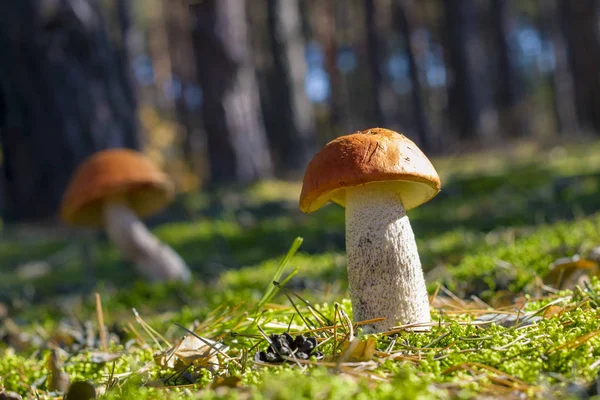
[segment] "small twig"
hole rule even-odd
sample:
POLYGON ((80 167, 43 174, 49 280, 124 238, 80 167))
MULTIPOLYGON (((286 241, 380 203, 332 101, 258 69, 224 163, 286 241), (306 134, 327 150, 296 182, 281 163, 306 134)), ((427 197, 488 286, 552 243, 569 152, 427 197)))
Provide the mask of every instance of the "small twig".
POLYGON ((310 321, 306 318, 305 318, 297 307, 295 303, 287 291, 283 291, 284 294, 288 299, 297 313, 305 324, 309 329, 317 329, 317 327, 313 325, 311 325, 310 321))
POLYGON ((296 315, 297 314, 293 314, 288 325, 287 331, 289 332, 291 329, 292 324, 293 320, 296 315))
POLYGON ((333 355, 335 356, 337 352, 337 318, 338 314, 339 304, 336 302, 334 305, 334 309, 333 330, 333 335, 334 339, 333 348, 333 355))
POLYGON ((481 307, 482 307, 485 309, 494 309, 490 305, 483 301, 482 299, 475 295, 470 295, 471 299, 481 307))
POLYGON ((440 286, 440 290, 441 290, 448 296, 464 308, 467 309, 467 303, 466 303, 461 299, 444 286, 440 286))
POLYGON ((483 337, 459 337, 457 338, 461 341, 480 341, 489 340, 494 338, 494 336, 487 336, 483 337))
POLYGON ((429 298, 429 303, 432 304, 433 304, 439 292, 441 285, 442 284, 438 283, 434 292, 429 298))
POLYGON ((354 323, 355 326, 359 326, 371 324, 384 321, 387 319, 384 317, 377 317, 379 318, 374 318, 357 322, 354 323))
POLYGON ((100 342, 101 347, 104 352, 108 351, 106 332, 104 322, 103 311, 102 307, 100 294, 96 292, 95 294, 96 310, 100 342))
POLYGON ((116 366, 116 360, 113 360, 112 367, 111 371, 107 379, 107 381, 105 387, 105 392, 107 392, 112 388, 115 377, 114 379, 114 374, 116 366))
POLYGON ((128 326, 136 337, 136 338, 140 344, 140 345, 145 346, 149 345, 148 344, 146 340, 142 337, 131 322, 128 322, 128 326))
MULTIPOLYGON (((522 339, 527 337, 529 334, 529 332, 526 333, 521 335, 516 338, 512 341, 502 346, 496 347, 490 347, 492 350, 497 351, 503 351, 507 349, 511 346, 515 344, 522 339)), ((528 340, 521 344, 526 344, 532 341, 529 338, 528 340)))
POLYGON ((155 330, 146 323, 141 317, 134 307, 132 310, 137 321, 156 344, 160 351, 163 351, 163 348, 157 338, 157 337, 161 339, 165 343, 170 346, 170 343, 155 330))
POLYGON ((314 348, 315 349, 316 349, 321 346, 325 344, 331 340, 335 339, 333 338, 335 337, 331 336, 326 339, 318 343, 314 348))
POLYGON ((351 320, 348 316, 343 309, 340 309, 340 314, 344 321, 347 325, 348 329, 348 339, 350 343, 354 338, 354 331, 351 320))
POLYGON ((557 347, 549 349, 546 354, 551 354, 556 351, 561 350, 565 348, 569 350, 575 349, 581 346, 596 336, 600 335, 600 331, 594 331, 580 336, 568 342, 564 343, 557 347))
POLYGON ((395 345, 397 341, 397 336, 394 336, 387 348, 386 347, 385 353, 389 354, 388 355, 392 352, 395 345))
MULTIPOLYGON (((209 353, 207 356, 208 359, 218 353, 230 361, 231 361, 237 365, 240 366, 238 362, 225 353, 215 345, 211 343, 204 338, 197 334, 193 331, 179 324, 175 323, 175 325, 184 330, 202 342, 210 348, 216 352, 214 353, 209 353)), ((259 330, 262 329, 258 326, 259 330)))
POLYGON ((324 322, 320 321, 318 317, 314 317, 323 325, 331 325, 331 321, 322 313, 311 304, 310 302, 294 292, 284 287, 278 282, 273 282, 273 284, 281 290, 287 293, 290 293, 300 300, 301 302, 305 304, 311 313, 314 315, 315 312, 322 318, 326 321, 324 322))
POLYGON ((450 335, 450 333, 448 332, 439 336, 435 339, 423 347, 423 349, 428 348, 429 348, 443 339, 450 335))

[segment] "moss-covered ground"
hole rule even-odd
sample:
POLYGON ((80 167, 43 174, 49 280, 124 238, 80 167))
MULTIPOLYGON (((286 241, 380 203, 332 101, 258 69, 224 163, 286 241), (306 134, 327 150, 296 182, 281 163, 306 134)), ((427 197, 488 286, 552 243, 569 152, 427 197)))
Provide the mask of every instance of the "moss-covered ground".
MULTIPOLYGON (((426 273, 435 322, 425 334, 398 329, 380 336, 363 336, 359 325, 352 326, 345 269, 343 209, 333 204, 311 215, 300 214, 297 205, 300 183, 264 182, 248 187, 226 188, 209 193, 183 195, 166 213, 150 222, 156 234, 175 248, 193 267, 195 279, 191 285, 153 285, 143 282, 101 234, 90 232, 60 232, 22 227, 4 227, 0 236, 0 389, 31 398, 59 398, 71 387, 69 398, 88 398, 83 392, 92 389, 103 398, 159 399, 200 398, 282 399, 375 398, 589 398, 596 395, 600 360, 600 282, 594 278, 598 271, 595 257, 589 254, 600 242, 600 144, 544 148, 531 147, 435 160, 443 181, 443 191, 431 202, 409 213, 426 273), (284 356, 285 361, 263 361, 271 342, 282 340, 284 332, 318 343, 307 359, 284 356), (571 257, 562 277, 549 273, 552 263, 571 257), (298 250, 287 260, 285 256, 297 237, 304 238, 298 250), (97 317, 102 314, 105 328, 101 336, 97 317), (283 283, 275 292, 273 279, 283 283), (86 380, 90 386, 71 384, 86 380)), ((271 350, 271 359, 283 358, 271 350)))

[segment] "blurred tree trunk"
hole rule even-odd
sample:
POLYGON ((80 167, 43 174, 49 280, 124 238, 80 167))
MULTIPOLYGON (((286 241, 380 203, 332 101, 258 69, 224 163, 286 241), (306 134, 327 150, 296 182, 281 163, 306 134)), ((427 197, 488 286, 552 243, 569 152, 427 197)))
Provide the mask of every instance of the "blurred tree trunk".
POLYGON ((191 22, 191 16, 189 12, 187 0, 164 0, 162 4, 166 26, 171 69, 175 79, 181 83, 181 95, 175 98, 175 107, 178 120, 184 126, 183 154, 187 163, 196 174, 203 175, 206 169, 204 144, 205 140, 200 110, 201 96, 195 66, 193 47, 190 34, 192 29, 191 22))
POLYGON ((340 33, 337 27, 338 22, 337 17, 336 5, 334 1, 312 0, 307 8, 310 13, 309 20, 313 22, 313 30, 316 41, 322 44, 324 56, 324 68, 327 74, 330 91, 328 101, 328 106, 326 120, 327 129, 323 129, 326 133, 321 141, 325 143, 337 136, 346 133, 343 124, 348 107, 348 100, 342 89, 343 82, 341 73, 337 66, 337 57, 340 38, 340 33))
POLYGON ((398 122, 398 110, 400 106, 397 95, 394 91, 389 75, 386 70, 387 61, 390 57, 390 53, 388 47, 388 43, 395 42, 393 37, 391 12, 391 5, 388 1, 374 0, 364 0, 365 16, 365 22, 367 34, 367 50, 373 90, 373 103, 377 125, 387 127, 391 129, 400 130, 398 122))
POLYGON ((576 1, 566 0, 559 0, 559 12, 562 27, 566 40, 570 65, 574 79, 575 99, 580 127, 600 134, 600 34, 598 24, 598 0, 580 0, 576 1))
MULTIPOLYGON (((124 95, 128 97, 128 102, 136 107, 137 101, 135 94, 134 76, 132 72, 130 56, 130 43, 133 30, 132 25, 132 2, 129 0, 114 0, 115 4, 116 12, 115 18, 118 24, 118 35, 113 41, 117 51, 117 58, 116 66, 119 70, 118 75, 121 81, 121 84, 124 89, 124 95)), ((139 147, 139 142, 137 136, 136 130, 131 130, 129 134, 129 147, 139 147)), ((134 119, 134 122, 137 126, 137 119, 134 119)))
POLYGON ((336 64, 341 73, 342 83, 339 94, 347 98, 347 107, 345 116, 344 131, 348 133, 377 126, 378 118, 375 98, 377 96, 372 79, 371 67, 369 63, 367 27, 365 23, 364 12, 364 0, 348 0, 343 2, 335 1, 336 26, 339 31, 337 47, 336 64))
POLYGON ((333 1, 313 1, 312 15, 316 22, 315 31, 320 43, 324 43, 325 53, 325 65, 330 81, 330 116, 331 130, 335 136, 346 134, 376 126, 378 122, 375 99, 376 95, 373 84, 369 58, 367 30, 364 14, 364 0, 350 0, 345 2, 333 1))
POLYGON ((448 111, 455 130, 461 139, 467 139, 491 137, 497 130, 497 116, 493 106, 489 86, 487 56, 485 52, 480 28, 478 24, 479 19, 477 5, 474 0, 444 0, 444 8, 446 19, 446 41, 445 45, 446 61, 451 73, 448 98, 448 111))
POLYGON ((189 4, 192 13, 193 39, 198 77, 203 90, 202 112, 206 131, 210 173, 210 181, 214 183, 233 182, 240 182, 244 183, 271 176, 272 172, 272 165, 263 122, 257 83, 249 45, 246 3, 238 0, 206 0, 189 4))
POLYGON ((384 38, 389 31, 389 29, 382 28, 383 22, 379 17, 379 3, 375 0, 364 0, 365 8, 365 22, 367 34, 367 46, 369 65, 372 77, 372 85, 374 92, 373 97, 376 120, 378 126, 388 126, 388 121, 394 120, 391 112, 388 108, 384 108, 383 103, 386 97, 386 93, 390 86, 385 84, 385 76, 382 71, 382 64, 383 66, 387 57, 384 38))
POLYGON ((576 104, 575 100, 573 76, 570 68, 565 40, 560 28, 559 8, 556 0, 538 0, 541 30, 545 33, 552 43, 554 55, 554 69, 549 77, 557 129, 559 133, 568 134, 573 134, 579 130, 578 125, 576 104))
POLYGON ((298 4, 300 24, 300 28, 302 33, 302 37, 303 37, 305 41, 310 41, 312 37, 312 30, 310 20, 310 9, 309 0, 298 0, 298 4))
POLYGON ((315 150, 316 136, 313 107, 306 95, 304 81, 307 67, 305 59, 305 39, 303 34, 299 0, 265 0, 261 2, 254 2, 250 4, 255 35, 254 47, 257 51, 257 70, 259 78, 261 101, 267 134, 273 153, 276 169, 281 177, 296 177, 302 173, 315 150))
POLYGON ((528 129, 527 117, 523 102, 524 82, 511 57, 511 52, 509 41, 513 28, 513 20, 511 16, 510 4, 508 0, 493 0, 491 6, 491 26, 496 60, 496 78, 495 82, 496 102, 500 116, 499 120, 502 132, 509 136, 517 137, 526 133, 528 129))
POLYGON ((6 192, 6 215, 8 219, 33 220, 52 218, 55 214, 64 189, 73 171, 82 160, 97 150, 113 147, 139 148, 136 126, 136 102, 126 65, 127 61, 126 37, 129 26, 128 10, 124 0, 118 0, 116 11, 121 25, 120 44, 110 40, 105 21, 95 2, 80 0, 40 3, 34 0, 4 1, 0 7, 0 96, 4 105, 0 118, 0 134, 4 158, 4 184, 6 192))
POLYGON ((412 14, 411 9, 414 5, 412 0, 406 1, 398 1, 393 1, 393 6, 392 15, 400 34, 405 38, 406 46, 406 52, 409 64, 409 73, 412 84, 411 97, 413 110, 414 120, 417 130, 418 143, 424 150, 431 150, 431 137, 430 126, 427 119, 424 99, 422 93, 422 86, 416 54, 415 43, 413 36, 412 19, 412 14))
POLYGON ((316 82, 324 85, 309 93, 319 95, 314 99, 318 102, 313 103, 313 107, 315 118, 316 142, 319 148, 335 137, 333 129, 338 125, 334 121, 339 119, 333 106, 334 96, 332 96, 335 87, 334 82, 338 81, 338 74, 332 73, 337 70, 330 68, 334 59, 331 49, 335 48, 333 1, 326 2, 319 0, 300 0, 302 27, 303 34, 307 41, 307 65, 309 74, 307 84, 316 82))

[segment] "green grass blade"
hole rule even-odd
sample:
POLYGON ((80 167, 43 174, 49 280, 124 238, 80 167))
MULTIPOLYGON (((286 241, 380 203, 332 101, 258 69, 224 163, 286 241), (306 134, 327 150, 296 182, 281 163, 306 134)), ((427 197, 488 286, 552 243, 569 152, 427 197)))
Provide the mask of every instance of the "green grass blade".
POLYGON ((287 264, 300 247, 303 241, 303 237, 297 237, 292 244, 289 249, 285 257, 281 261, 274 275, 270 281, 266 291, 261 299, 258 303, 255 308, 254 313, 258 312, 266 303, 272 299, 279 289, 272 283, 275 281, 279 281, 287 264))
POLYGON ((288 275, 284 280, 280 282, 279 286, 285 286, 286 283, 298 273, 299 269, 299 268, 297 265, 288 275))

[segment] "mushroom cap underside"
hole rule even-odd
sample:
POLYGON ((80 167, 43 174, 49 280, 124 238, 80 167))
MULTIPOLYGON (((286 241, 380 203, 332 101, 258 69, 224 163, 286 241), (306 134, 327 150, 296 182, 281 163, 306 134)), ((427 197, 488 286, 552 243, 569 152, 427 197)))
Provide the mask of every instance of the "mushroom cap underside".
POLYGON ((135 151, 127 149, 110 149, 95 153, 78 166, 63 196, 60 211, 61 220, 73 225, 96 227, 103 225, 103 208, 107 201, 117 200, 124 203, 141 218, 154 214, 166 206, 172 199, 174 195, 173 184, 166 174, 159 169, 146 157, 135 151))
POLYGON ((432 199, 440 190, 440 179, 435 169, 429 160, 411 140, 396 132, 381 128, 375 128, 340 137, 330 142, 313 157, 306 170, 300 200, 300 209, 304 212, 314 212, 330 200, 345 207, 346 190, 358 186, 377 183, 385 189, 397 192, 406 210, 414 208, 432 199))

